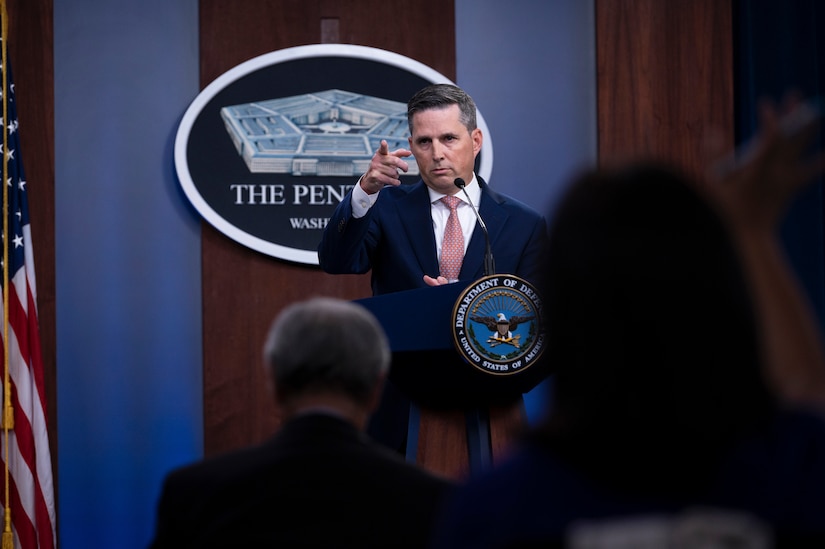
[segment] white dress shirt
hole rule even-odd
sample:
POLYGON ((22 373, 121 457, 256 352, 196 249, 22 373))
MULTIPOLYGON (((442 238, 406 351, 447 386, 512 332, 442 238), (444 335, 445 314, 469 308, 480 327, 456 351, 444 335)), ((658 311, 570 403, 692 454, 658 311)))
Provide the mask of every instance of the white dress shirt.
MULTIPOLYGON (((440 199, 446 195, 437 192, 428 187, 431 205, 431 213, 438 257, 440 262, 442 240, 450 210, 440 199)), ((461 200, 456 210, 461 225, 464 238, 464 246, 465 254, 476 223, 476 216, 467 201, 467 196, 460 190, 454 195, 461 200)), ((380 192, 369 195, 360 187, 360 179, 353 189, 351 204, 354 219, 364 216, 375 202, 380 192)), ((480 208, 481 190, 474 173, 471 181, 464 187, 476 208, 480 208)))

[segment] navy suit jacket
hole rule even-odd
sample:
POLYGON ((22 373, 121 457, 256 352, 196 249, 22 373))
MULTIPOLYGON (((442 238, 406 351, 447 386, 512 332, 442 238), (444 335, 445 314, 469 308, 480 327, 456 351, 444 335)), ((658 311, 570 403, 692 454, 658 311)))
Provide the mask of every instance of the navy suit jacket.
MULTIPOLYGON (((439 269, 428 189, 420 179, 416 184, 383 188, 375 204, 363 218, 352 218, 351 192, 344 198, 331 217, 318 248, 320 265, 326 272, 334 274, 362 274, 372 270, 372 291, 376 295, 425 287, 424 276, 438 277, 439 269)), ((547 229, 544 217, 521 202, 493 191, 481 178, 477 178, 481 189, 480 214, 488 229, 497 273, 516 275, 534 283, 547 238, 547 229)), ((459 275, 460 280, 471 281, 484 276, 485 237, 477 223, 459 275)))
POLYGON ((159 506, 156 534, 150 549, 165 549, 249 547, 390 547, 425 548, 442 498, 453 484, 403 461, 399 456, 372 442, 354 426, 338 418, 323 414, 307 414, 286 422, 275 436, 264 444, 203 461, 174 471, 166 477, 159 506))

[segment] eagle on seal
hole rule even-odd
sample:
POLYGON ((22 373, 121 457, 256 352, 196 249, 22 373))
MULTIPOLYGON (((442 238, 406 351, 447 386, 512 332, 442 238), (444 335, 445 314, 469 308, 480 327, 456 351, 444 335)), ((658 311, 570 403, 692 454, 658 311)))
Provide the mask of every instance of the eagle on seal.
POLYGON ((470 319, 474 322, 483 324, 492 332, 497 332, 499 323, 505 324, 509 324, 509 331, 513 331, 516 330, 519 324, 535 319, 535 315, 513 315, 508 320, 503 313, 498 313, 497 317, 491 316, 470 315, 470 319))

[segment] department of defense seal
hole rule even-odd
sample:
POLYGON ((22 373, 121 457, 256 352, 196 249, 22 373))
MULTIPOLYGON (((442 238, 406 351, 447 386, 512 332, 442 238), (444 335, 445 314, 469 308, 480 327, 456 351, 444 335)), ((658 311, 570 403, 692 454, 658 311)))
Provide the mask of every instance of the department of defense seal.
POLYGON ((456 350, 471 365, 486 373, 497 375, 506 375, 522 372, 538 361, 545 347, 540 295, 530 283, 514 275, 491 275, 482 278, 467 287, 459 296, 455 304, 452 317, 453 337, 456 350))

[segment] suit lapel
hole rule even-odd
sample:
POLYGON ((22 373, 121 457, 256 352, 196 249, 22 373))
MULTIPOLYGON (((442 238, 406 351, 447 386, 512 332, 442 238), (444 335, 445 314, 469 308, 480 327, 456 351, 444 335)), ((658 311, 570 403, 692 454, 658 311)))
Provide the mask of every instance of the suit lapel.
MULTIPOLYGON (((481 178, 477 176, 478 181, 482 191, 479 209, 479 213, 486 225, 489 235, 492 249, 496 247, 497 239, 509 215, 507 211, 500 204, 503 199, 498 194, 491 190, 481 178)), ((483 268, 486 245, 484 234, 480 226, 476 223, 462 266, 460 277, 465 278, 475 277, 475 273, 483 272, 483 268)))
POLYGON ((436 246, 434 234, 432 228, 432 216, 428 190, 423 181, 419 181, 411 191, 397 203, 397 213, 404 231, 410 243, 410 247, 424 273, 431 273, 436 276, 439 270, 436 252, 436 246))

